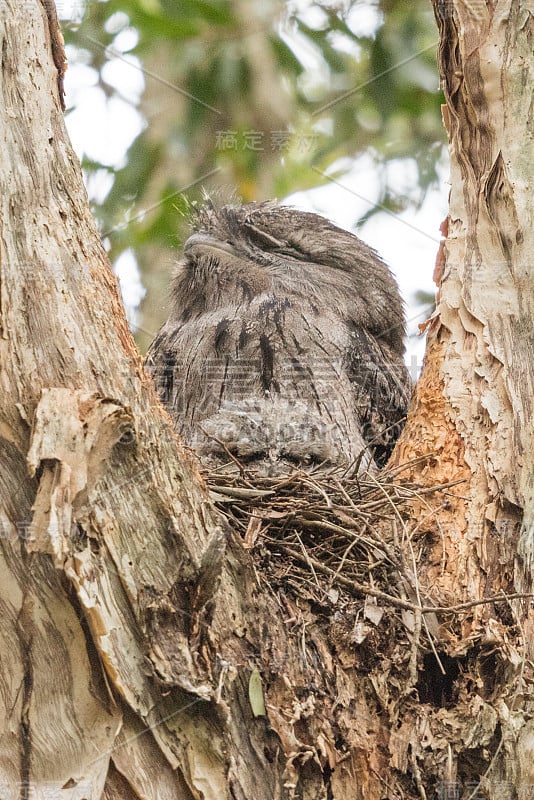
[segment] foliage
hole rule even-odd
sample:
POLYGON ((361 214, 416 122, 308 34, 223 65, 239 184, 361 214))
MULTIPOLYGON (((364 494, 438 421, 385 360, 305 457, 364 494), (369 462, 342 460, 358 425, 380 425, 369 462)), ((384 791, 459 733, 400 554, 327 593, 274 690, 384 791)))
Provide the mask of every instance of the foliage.
POLYGON ((235 0, 108 0, 88 3, 81 25, 67 25, 65 33, 72 62, 81 61, 96 71, 98 85, 109 102, 128 93, 109 78, 108 64, 137 58, 144 72, 145 88, 142 98, 131 100, 144 120, 122 163, 101 163, 84 158, 86 174, 106 174, 110 189, 94 210, 108 239, 112 261, 129 247, 135 252, 146 285, 152 292, 145 305, 147 340, 165 315, 158 306, 174 255, 187 229, 180 211, 183 205, 182 191, 195 200, 204 188, 235 192, 243 200, 259 200, 317 186, 334 176, 340 180, 355 158, 366 151, 375 159, 381 190, 380 203, 393 211, 420 201, 436 177, 436 167, 443 145, 438 80, 435 65, 436 31, 429 6, 420 0, 408 5, 395 0, 376 2, 295 2, 235 0), (392 179, 390 165, 409 158, 417 165, 418 185, 402 192, 392 179))

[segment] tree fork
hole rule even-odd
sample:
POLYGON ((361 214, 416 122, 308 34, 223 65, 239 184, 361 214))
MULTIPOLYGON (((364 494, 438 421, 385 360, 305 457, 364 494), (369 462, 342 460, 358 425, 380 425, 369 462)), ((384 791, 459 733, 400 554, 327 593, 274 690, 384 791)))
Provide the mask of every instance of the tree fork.
MULTIPOLYGON (((258 585, 248 554, 211 506, 193 460, 176 439, 145 375, 128 329, 117 287, 90 213, 78 163, 65 133, 42 3, 4 1, 0 13, 3 78, 0 123, 5 145, 0 149, 1 219, 0 420, 1 604, 0 781, 15 796, 31 796, 30 788, 61 791, 60 797, 234 798, 322 798, 330 800, 439 796, 440 788, 457 781, 466 797, 482 779, 487 796, 496 799, 506 784, 510 798, 534 782, 529 666, 519 645, 529 631, 528 604, 473 605, 457 624, 433 628, 435 654, 420 656, 417 686, 399 687, 391 662, 361 666, 348 639, 258 585), (258 693, 258 672, 267 716, 255 716, 248 696, 251 677, 258 693)), ((413 474, 423 486, 462 480, 441 512, 441 534, 429 523, 426 566, 419 576, 421 588, 433 586, 431 607, 530 590, 532 461, 532 299, 529 186, 532 143, 527 137, 532 65, 530 14, 525 5, 507 2, 489 8, 457 3, 436 7, 447 105, 444 116, 450 134, 453 183, 438 314, 432 322, 427 361, 397 459, 437 452, 430 466, 413 474)), ((414 530, 429 511, 416 500, 413 505, 414 530)))

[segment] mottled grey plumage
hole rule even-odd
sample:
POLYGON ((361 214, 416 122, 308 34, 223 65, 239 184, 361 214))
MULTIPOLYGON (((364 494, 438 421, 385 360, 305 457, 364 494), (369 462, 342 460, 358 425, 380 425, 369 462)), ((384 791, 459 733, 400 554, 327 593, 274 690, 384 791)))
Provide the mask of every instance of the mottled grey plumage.
POLYGON ((323 218, 269 202, 216 208, 209 202, 201 211, 174 276, 170 314, 150 348, 147 360, 162 398, 184 440, 211 464, 230 461, 227 451, 264 474, 278 474, 295 466, 324 462, 350 465, 366 450, 360 469, 384 463, 402 426, 412 386, 403 361, 404 320, 402 304, 394 278, 377 254, 359 239, 323 218))

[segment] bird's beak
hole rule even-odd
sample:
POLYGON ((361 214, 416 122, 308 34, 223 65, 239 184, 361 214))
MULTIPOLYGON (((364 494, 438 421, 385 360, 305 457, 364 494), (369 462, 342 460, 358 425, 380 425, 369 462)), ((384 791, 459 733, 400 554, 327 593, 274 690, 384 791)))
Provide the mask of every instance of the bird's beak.
POLYGON ((213 250, 217 251, 221 251, 228 254, 235 255, 235 248, 228 242, 221 241, 215 237, 208 234, 199 233, 195 233, 188 238, 184 245, 184 251, 185 255, 201 255, 213 250))

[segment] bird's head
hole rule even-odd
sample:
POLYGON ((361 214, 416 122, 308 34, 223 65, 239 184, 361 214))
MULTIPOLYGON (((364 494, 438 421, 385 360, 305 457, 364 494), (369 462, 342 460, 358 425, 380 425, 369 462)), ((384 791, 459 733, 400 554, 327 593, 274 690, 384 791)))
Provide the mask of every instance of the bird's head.
POLYGON ((261 294, 306 300, 321 305, 326 299, 340 309, 340 313, 349 319, 355 314, 358 322, 387 341, 401 352, 404 332, 403 310, 396 283, 388 268, 376 253, 356 236, 314 213, 303 212, 268 201, 243 205, 228 205, 217 207, 210 201, 197 212, 193 233, 184 244, 184 256, 177 268, 173 284, 176 318, 185 320, 228 306, 240 307, 261 294), (396 323, 384 331, 384 320, 396 323))

